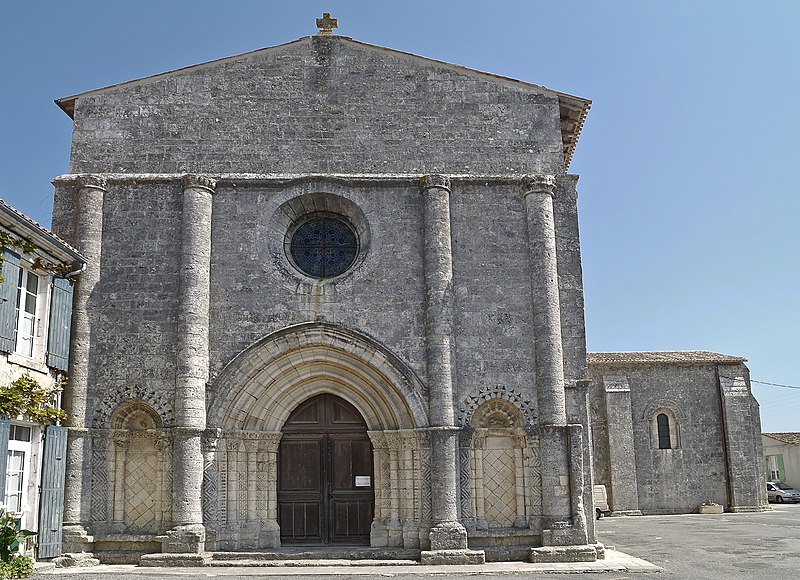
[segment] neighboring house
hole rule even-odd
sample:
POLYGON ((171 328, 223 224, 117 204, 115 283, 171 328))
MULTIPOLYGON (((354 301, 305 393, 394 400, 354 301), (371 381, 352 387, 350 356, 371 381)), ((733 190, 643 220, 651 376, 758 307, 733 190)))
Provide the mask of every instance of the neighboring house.
POLYGON ((664 352, 627 352, 589 353, 590 399, 595 483, 606 485, 611 509, 618 514, 689 513, 708 499, 720 504, 730 511, 757 511, 767 508, 765 481, 760 462, 761 452, 759 406, 751 391, 749 375, 744 358, 706 351, 670 351, 664 352))
POLYGON ((771 481, 778 480, 783 481, 795 488, 800 490, 800 432, 774 432, 770 433, 762 433, 762 441, 765 460, 765 472, 767 480, 771 481))
MULTIPOLYGON (((73 283, 71 279, 80 274, 86 262, 77 251, 46 229, 0 200, 0 239, 2 243, 2 281, 0 285, 0 388, 6 388, 25 374, 44 387, 53 386, 66 375, 70 342, 73 283)), ((0 419, 0 475, 0 497, 7 510, 17 513, 22 527, 39 532, 33 540, 39 557, 51 557, 60 553, 60 521, 63 503, 63 487, 66 428, 51 426, 45 428, 21 416, 0 419)))

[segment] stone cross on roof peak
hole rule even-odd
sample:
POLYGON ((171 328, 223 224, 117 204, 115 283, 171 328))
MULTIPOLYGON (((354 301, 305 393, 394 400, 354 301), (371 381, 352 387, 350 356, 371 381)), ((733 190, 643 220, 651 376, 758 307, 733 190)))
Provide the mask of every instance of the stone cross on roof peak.
POLYGON ((322 18, 316 18, 316 26, 320 29, 318 33, 320 35, 329 35, 333 34, 332 29, 338 28, 338 19, 331 17, 330 13, 324 12, 322 18))

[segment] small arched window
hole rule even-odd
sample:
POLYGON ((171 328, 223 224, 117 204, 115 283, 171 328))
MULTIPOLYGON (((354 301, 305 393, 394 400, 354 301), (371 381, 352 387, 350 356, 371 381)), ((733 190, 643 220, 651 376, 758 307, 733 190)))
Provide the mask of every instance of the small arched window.
POLYGON ((656 418, 657 424, 658 445, 660 449, 671 449, 670 422, 669 417, 664 413, 659 413, 656 418))
POLYGON ((651 411, 649 417, 651 432, 651 448, 663 450, 672 450, 680 448, 679 427, 678 418, 671 408, 661 406, 651 411))

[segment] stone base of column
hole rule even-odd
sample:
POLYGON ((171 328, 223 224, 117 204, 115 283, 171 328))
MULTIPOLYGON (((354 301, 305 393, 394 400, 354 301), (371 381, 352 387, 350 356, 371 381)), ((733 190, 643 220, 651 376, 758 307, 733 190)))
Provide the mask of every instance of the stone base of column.
POLYGON ((98 566, 100 563, 99 559, 95 558, 91 553, 85 552, 79 552, 77 553, 65 553, 53 559, 53 562, 57 568, 78 567, 89 567, 98 566))
POLYGON ((751 513, 758 512, 773 511, 772 507, 768 505, 755 505, 751 506, 733 506, 729 508, 729 511, 733 513, 751 513))
POLYGON ((595 545, 582 545, 580 546, 547 546, 530 549, 530 562, 535 563, 553 563, 576 562, 595 562, 598 558, 598 550, 595 545))
POLYGON ((443 550, 421 551, 420 562, 423 565, 452 565, 475 564, 485 564, 485 552, 482 550, 474 550, 464 549, 462 550, 443 550))
POLYGON ((88 553, 92 550, 94 542, 94 537, 81 525, 76 524, 72 525, 69 524, 62 527, 62 540, 61 547, 62 553, 88 553))
POLYGON ((205 550, 205 527, 201 524, 190 524, 186 525, 180 525, 168 531, 162 540, 162 552, 165 554, 178 554, 182 555, 203 554, 205 550))
POLYGON ((139 562, 139 566, 146 567, 199 567, 206 566, 211 560, 211 554, 207 553, 203 554, 195 553, 161 553, 159 554, 146 554, 141 556, 139 562))
POLYGON ((430 547, 432 551, 445 550, 466 550, 468 546, 467 539, 467 532, 464 526, 455 520, 448 522, 442 522, 431 528, 429 536, 430 538, 430 547))
POLYGON ((280 528, 276 521, 271 520, 262 527, 259 533, 259 546, 274 548, 278 548, 281 546, 280 533, 280 528))
POLYGON ((430 550, 421 552, 421 564, 426 565, 473 564, 485 564, 485 552, 481 550, 472 550, 468 549, 466 528, 457 521, 451 522, 442 522, 431 528, 430 535, 430 550))
POLYGON ((551 528, 542 530, 542 543, 543 547, 563 547, 584 546, 588 545, 587 540, 586 531, 577 526, 568 525, 564 522, 558 522, 551 528))
POLYGON ((642 512, 639 510, 617 510, 610 512, 609 517, 624 516, 642 516, 642 512))

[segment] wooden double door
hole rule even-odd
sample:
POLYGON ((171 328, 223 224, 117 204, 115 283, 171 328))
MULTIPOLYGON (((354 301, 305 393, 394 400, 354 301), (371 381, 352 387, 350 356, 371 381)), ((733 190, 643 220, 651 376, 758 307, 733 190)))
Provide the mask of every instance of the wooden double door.
POLYGON ((284 426, 278 453, 278 513, 282 544, 335 544, 368 545, 374 507, 373 452, 364 420, 356 409, 344 400, 331 394, 322 394, 306 401, 294 410, 284 426))

